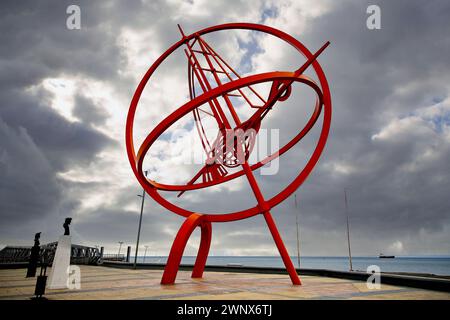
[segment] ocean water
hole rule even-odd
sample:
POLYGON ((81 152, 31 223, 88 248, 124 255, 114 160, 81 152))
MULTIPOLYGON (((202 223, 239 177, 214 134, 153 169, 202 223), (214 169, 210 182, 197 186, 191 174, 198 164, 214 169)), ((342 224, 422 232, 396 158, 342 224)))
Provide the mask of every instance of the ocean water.
MULTIPOLYGON (((381 259, 377 257, 352 257, 353 269, 359 271, 366 271, 368 266, 372 265, 376 265, 380 267, 381 272, 398 272, 421 273, 450 276, 450 256, 440 257, 423 257, 402 256, 392 259, 381 259)), ((238 264, 244 266, 269 267, 284 267, 283 263, 280 257, 272 256, 208 256, 207 265, 217 265, 238 264)), ((308 257, 300 257, 300 268, 317 269, 325 269, 345 271, 349 271, 349 261, 348 257, 325 257, 312 256, 308 257)), ((167 257, 161 256, 147 256, 144 263, 166 263, 167 257)), ((182 260, 182 264, 194 265, 195 260, 195 256, 185 256, 182 260)), ((291 258, 296 267, 298 267, 296 256, 291 258)), ((140 256, 137 260, 139 262, 144 262, 144 257, 140 256)), ((131 261, 135 261, 133 256, 131 261)))

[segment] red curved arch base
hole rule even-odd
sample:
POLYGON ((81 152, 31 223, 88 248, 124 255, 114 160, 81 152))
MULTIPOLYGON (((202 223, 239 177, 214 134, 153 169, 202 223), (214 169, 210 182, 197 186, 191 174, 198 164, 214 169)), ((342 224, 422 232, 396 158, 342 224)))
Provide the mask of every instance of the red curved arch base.
POLYGON ((191 214, 185 221, 180 228, 172 245, 171 249, 163 275, 161 282, 161 284, 174 284, 184 250, 189 239, 196 227, 201 227, 201 240, 196 260, 192 274, 192 278, 201 278, 203 274, 204 269, 208 255, 211 241, 212 229, 210 221, 205 221, 204 215, 198 214, 191 214))
MULTIPOLYGON (((197 256, 191 277, 194 278, 202 278, 203 273, 208 255, 211 242, 212 231, 211 222, 205 220, 204 215, 198 214, 191 214, 183 223, 178 232, 173 243, 161 281, 162 285, 174 284, 182 257, 188 240, 196 227, 201 227, 201 240, 197 256)), ((301 282, 291 260, 287 250, 283 242, 272 217, 269 211, 263 213, 267 224, 287 270, 294 285, 301 285, 301 282)))

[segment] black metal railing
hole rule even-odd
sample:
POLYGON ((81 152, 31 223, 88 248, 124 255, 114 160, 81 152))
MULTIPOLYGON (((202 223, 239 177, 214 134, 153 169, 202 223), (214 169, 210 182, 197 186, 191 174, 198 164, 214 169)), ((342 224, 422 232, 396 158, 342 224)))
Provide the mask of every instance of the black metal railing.
MULTIPOLYGON (((102 262, 102 257, 98 248, 83 246, 74 244, 71 247, 71 264, 98 264, 102 262)), ((28 262, 31 254, 31 246, 7 246, 0 251, 0 263, 4 264, 13 263, 19 263, 28 262)), ((40 254, 41 258, 44 254, 48 257, 48 261, 51 265, 57 246, 57 242, 47 244, 40 246, 40 254)))
POLYGON ((103 260, 106 261, 125 261, 126 259, 124 254, 103 254, 103 260))

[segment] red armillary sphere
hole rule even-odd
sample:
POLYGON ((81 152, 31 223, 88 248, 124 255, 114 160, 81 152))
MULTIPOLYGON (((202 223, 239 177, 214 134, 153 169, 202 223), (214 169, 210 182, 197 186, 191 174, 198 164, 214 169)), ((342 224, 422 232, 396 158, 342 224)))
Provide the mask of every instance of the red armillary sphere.
POLYGON ((186 244, 195 227, 201 228, 201 239, 198 253, 192 273, 192 278, 201 278, 203 273, 211 242, 212 222, 226 222, 244 219, 259 214, 263 215, 278 249, 293 284, 301 285, 299 278, 271 215, 270 210, 291 195, 306 179, 317 162, 325 146, 330 127, 331 117, 331 98, 328 83, 317 58, 329 44, 328 41, 314 54, 293 37, 277 29, 262 25, 247 23, 231 23, 210 27, 186 36, 179 26, 182 38, 158 58, 148 70, 139 84, 132 99, 126 122, 126 139, 127 153, 134 174, 147 193, 167 209, 186 218, 176 236, 170 252, 161 282, 163 284, 170 284, 174 283, 186 244), (214 32, 232 29, 252 30, 266 33, 283 40, 293 47, 307 59, 296 71, 270 72, 242 77, 204 40, 203 36, 214 32), (163 184, 147 178, 143 173, 143 161, 146 154, 156 140, 174 123, 191 112, 193 116, 207 159, 204 166, 190 181, 183 185, 163 184), (188 76, 190 100, 169 115, 148 134, 136 153, 133 141, 133 128, 136 110, 141 95, 146 85, 155 71, 166 58, 184 44, 188 65, 188 76), (291 141, 261 161, 251 164, 247 161, 260 128, 261 122, 278 101, 284 101, 290 97, 293 82, 309 86, 316 94, 316 101, 314 111, 306 124, 291 141), (257 202, 256 206, 240 211, 225 213, 205 213, 195 212, 179 207, 161 196, 160 191, 168 191, 177 192, 179 197, 186 191, 205 188, 223 183, 244 175, 248 180, 257 202), (265 199, 252 172, 285 153, 304 137, 316 123, 322 112, 323 120, 320 136, 313 152, 307 163, 290 184, 270 199, 265 199), (208 114, 215 119, 218 129, 217 138, 212 142, 207 139, 199 112, 208 114), (232 101, 233 96, 242 98, 255 112, 244 121, 239 118, 232 101), (251 86, 267 82, 272 86, 267 97, 263 97, 251 86), (318 84, 302 73, 310 66, 319 79, 318 84), (261 101, 260 105, 253 104, 245 93, 244 88, 251 91, 261 101), (224 111, 226 107, 233 119, 228 119, 224 111), (195 87, 200 87, 202 92, 198 95, 195 87), (229 172, 231 168, 238 171, 229 172))

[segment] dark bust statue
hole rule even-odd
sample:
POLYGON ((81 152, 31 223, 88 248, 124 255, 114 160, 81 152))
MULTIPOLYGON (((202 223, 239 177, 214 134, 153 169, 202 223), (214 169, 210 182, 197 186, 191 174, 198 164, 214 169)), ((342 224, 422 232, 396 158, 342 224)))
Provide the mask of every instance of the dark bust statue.
POLYGON ((35 234, 34 243, 34 245, 35 247, 40 245, 39 239, 40 239, 41 232, 39 232, 35 234))
POLYGON ((64 235, 70 235, 70 233, 69 226, 72 220, 73 219, 69 217, 67 218, 66 218, 64 223, 63 225, 65 232, 64 230, 64 235))
POLYGON ((41 232, 39 232, 35 234, 34 242, 34 246, 31 249, 27 271, 27 273, 26 277, 35 277, 38 264, 40 256, 40 244, 39 240, 40 238, 41 232))

